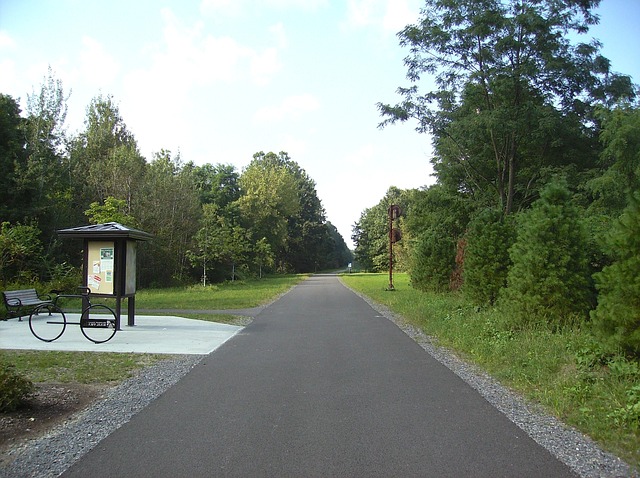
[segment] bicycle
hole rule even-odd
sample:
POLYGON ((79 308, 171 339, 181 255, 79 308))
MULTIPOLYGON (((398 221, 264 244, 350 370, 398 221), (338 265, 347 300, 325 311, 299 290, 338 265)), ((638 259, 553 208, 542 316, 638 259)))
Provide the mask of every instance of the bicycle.
POLYGON ((89 288, 81 287, 82 291, 80 294, 63 294, 58 289, 50 292, 56 296, 50 303, 42 304, 34 308, 29 318, 29 326, 32 333, 35 337, 45 342, 52 342, 60 338, 65 331, 67 325, 79 325, 82 333, 87 339, 96 344, 107 342, 114 336, 117 330, 116 314, 111 308, 103 304, 91 304, 89 288), (65 314, 57 302, 62 298, 81 298, 83 305, 79 322, 68 322, 65 314))

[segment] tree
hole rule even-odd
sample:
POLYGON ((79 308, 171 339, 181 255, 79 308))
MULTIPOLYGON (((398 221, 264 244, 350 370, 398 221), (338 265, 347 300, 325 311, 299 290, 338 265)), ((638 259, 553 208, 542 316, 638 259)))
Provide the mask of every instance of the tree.
POLYGON ((0 94, 0 169, 2 173, 0 177, 0 219, 12 222, 24 219, 24 205, 28 198, 26 193, 22 194, 18 188, 17 175, 19 171, 26 163, 26 158, 24 150, 25 142, 24 133, 22 129, 22 119, 20 115, 21 111, 17 101, 8 95, 0 94))
POLYGON ((194 172, 197 188, 200 193, 200 199, 202 204, 215 204, 224 209, 229 205, 238 200, 240 196, 239 175, 236 171, 234 166, 229 164, 220 164, 214 165, 210 164, 206 164, 202 166, 196 166, 194 172))
POLYGON ((266 267, 273 267, 275 262, 275 258, 270 246, 265 237, 256 242, 254 249, 255 255, 255 260, 258 266, 259 270, 259 278, 262 278, 263 268, 266 267))
POLYGON ((327 221, 326 226, 329 232, 330 240, 327 247, 328 253, 326 260, 327 264, 325 265, 330 269, 335 269, 344 267, 353 261, 353 254, 349 249, 344 239, 335 226, 331 222, 327 221))
POLYGON ((279 163, 263 153, 256 153, 253 160, 244 170, 240 178, 241 196, 238 200, 238 204, 245 227, 251 231, 255 242, 265 237, 273 250, 282 261, 288 236, 288 219, 300 212, 300 198, 298 194, 296 178, 284 165, 279 163))
MULTIPOLYGON (((66 145, 66 134, 65 125, 68 95, 65 95, 61 80, 55 79, 50 68, 38 92, 27 96, 27 116, 22 124, 24 132, 25 146, 25 162, 17 165, 16 172, 16 193, 23 202, 23 211, 32 220, 37 222, 45 237, 54 237, 54 230, 64 223, 64 217, 69 214, 69 176, 61 173, 65 168, 64 149, 66 145)), ((53 242, 49 240, 48 244, 50 250, 53 242)))
MULTIPOLYGON (((361 268, 378 272, 389 270, 389 237, 388 208, 392 205, 398 205, 403 212, 408 210, 410 193, 393 186, 391 186, 378 204, 363 211, 359 220, 353 227, 352 239, 355 245, 354 258, 361 268)), ((403 255, 403 247, 399 242, 394 249, 394 254, 400 257, 394 257, 394 268, 400 270, 406 266, 406 261, 399 260, 403 255)))
POLYGON ((130 213, 134 196, 140 191, 135 189, 143 183, 142 178, 146 164, 144 159, 138 151, 137 144, 133 135, 128 129, 112 97, 98 96, 92 100, 87 110, 84 131, 71 141, 70 154, 70 168, 74 177, 82 178, 81 182, 77 184, 75 196, 82 202, 88 204, 95 201, 102 202, 109 196, 125 199, 130 213))
POLYGON ((492 209, 487 209, 478 214, 471 220, 466 234, 467 246, 465 250, 464 271, 463 275, 464 281, 463 287, 466 294, 475 302, 479 304, 493 304, 498 299, 500 291, 507 285, 507 276, 511 263, 508 251, 515 241, 515 226, 509 217, 504 217, 500 210, 492 209))
POLYGON ((307 174, 286 152, 270 153, 259 152, 254 155, 254 160, 258 160, 269 167, 282 168, 293 178, 299 209, 287 217, 287 228, 285 244, 278 252, 281 264, 287 269, 297 272, 310 272, 325 267, 329 250, 330 235, 326 225, 325 213, 320 200, 317 195, 315 183, 307 174))
POLYGON ((36 226, 30 225, 12 225, 7 222, 2 222, 0 229, 0 281, 3 285, 12 280, 18 280, 29 283, 37 279, 42 271, 40 271, 44 253, 42 243, 40 240, 40 231, 36 226))
POLYGON ((414 192, 406 214, 405 227, 403 242, 409 250, 409 271, 413 286, 422 290, 444 290, 449 284, 455 268, 456 250, 458 242, 464 235, 469 220, 470 210, 469 202, 462 194, 451 191, 439 183, 424 190, 414 192))
POLYGON ((438 177, 457 183, 455 189, 475 196, 492 194, 496 199, 490 203, 508 214, 535 197, 530 190, 545 169, 557 167, 557 160, 579 162, 589 158, 575 151, 589 151, 589 129, 595 125, 593 111, 596 104, 609 104, 621 97, 631 98, 634 94, 630 77, 610 73, 608 60, 599 54, 600 43, 572 45, 566 35, 570 32, 584 33, 598 20, 591 12, 600 0, 459 0, 428 0, 418 24, 407 26, 399 35, 401 45, 411 49, 405 61, 412 87, 398 89, 405 100, 395 106, 378 104, 384 119, 382 125, 413 119, 418 121, 417 131, 433 133, 436 152, 434 159, 438 177), (419 92, 418 84, 424 75, 435 75, 436 89, 425 94, 419 92))
POLYGON ((614 258, 614 262, 595 275, 596 285, 599 292, 597 308, 591 313, 595 328, 601 339, 613 349, 619 348, 640 356, 640 281, 638 273, 640 269, 640 192, 635 192, 628 207, 614 225, 606 239, 607 252, 614 258))
MULTIPOLYGON (((200 231, 195 234, 195 244, 198 248, 187 252, 192 264, 203 269, 203 283, 206 283, 207 279, 222 280, 227 277, 235 280, 237 268, 247 269, 248 267, 252 250, 250 238, 250 232, 221 213, 221 208, 215 204, 204 204, 200 231)), ((261 252, 265 253, 264 246, 261 252)))
POLYGON ((202 214, 193 172, 193 166, 189 163, 183 164, 179 155, 173 157, 170 151, 163 150, 159 153, 155 153, 154 159, 146 168, 144 187, 133 213, 134 217, 138 218, 141 229, 154 235, 154 240, 141 245, 139 261, 142 266, 139 277, 142 284, 166 285, 176 282, 182 282, 188 280, 192 271, 187 251, 193 248, 193 239, 199 228, 199 222, 202 214))
POLYGON ((515 324, 544 321, 557 326, 570 321, 576 317, 583 321, 592 305, 593 295, 586 245, 588 241, 579 210, 573 205, 571 195, 564 178, 558 178, 547 185, 531 209, 520 214, 518 218, 517 239, 509 251, 512 265, 507 277, 507 288, 503 290, 502 302, 515 324))
POLYGON ((110 196, 105 199, 104 204, 93 202, 85 213, 91 224, 101 224, 111 222, 116 222, 126 226, 134 227, 138 224, 135 219, 127 213, 127 204, 125 200, 120 200, 110 196))
MULTIPOLYGON (((606 216, 612 220, 618 218, 627 205, 630 194, 640 189, 640 110, 636 105, 628 104, 622 104, 611 110, 603 109, 599 110, 599 115, 602 120, 602 128, 600 139, 604 147, 601 156, 601 168, 597 171, 597 175, 588 181, 585 187, 589 195, 589 210, 593 214, 606 216)), ((607 221, 608 228, 611 221, 607 221)))

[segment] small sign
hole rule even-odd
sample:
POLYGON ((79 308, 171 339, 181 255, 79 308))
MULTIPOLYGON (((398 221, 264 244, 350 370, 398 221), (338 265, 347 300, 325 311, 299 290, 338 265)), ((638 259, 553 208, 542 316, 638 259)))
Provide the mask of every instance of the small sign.
POLYGON ((87 320, 81 320, 81 326, 85 328, 112 328, 116 326, 113 320, 100 320, 91 319, 87 320))

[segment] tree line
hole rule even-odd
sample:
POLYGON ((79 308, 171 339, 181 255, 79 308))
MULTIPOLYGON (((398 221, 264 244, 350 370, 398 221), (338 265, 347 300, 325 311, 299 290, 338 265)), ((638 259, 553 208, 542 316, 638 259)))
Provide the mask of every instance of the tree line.
POLYGON ((57 281, 79 284, 78 268, 81 263, 81 245, 72 240, 61 241, 56 234, 58 229, 115 221, 153 234, 154 240, 140 244, 138 252, 138 281, 140 287, 161 286, 252 277, 275 272, 305 272, 346 266, 351 259, 351 252, 334 226, 327 220, 313 180, 286 152, 255 153, 249 165, 240 172, 232 165, 225 163, 197 165, 163 149, 148 160, 140 153, 134 135, 127 127, 112 96, 96 96, 88 106, 82 131, 69 136, 65 124, 68 98, 61 83, 50 71, 39 92, 28 95, 24 115, 17 100, 6 94, 0 94, 0 221, 0 281, 2 286, 57 281))
POLYGON ((418 21, 399 33, 400 44, 410 50, 405 62, 410 86, 398 88, 403 100, 397 104, 379 104, 383 127, 397 122, 416 121, 418 131, 432 136, 435 185, 417 190, 390 188, 380 203, 364 211, 353 228, 356 262, 370 270, 385 270, 388 263, 387 207, 395 203, 405 211, 401 221, 403 240, 395 246, 395 262, 409 272, 413 287, 436 291, 460 290, 479 307, 502 307, 508 327, 515 329, 542 323, 555 327, 590 325, 598 338, 599 347, 640 356, 640 112, 636 96, 639 89, 628 75, 612 72, 598 41, 576 42, 598 19, 593 13, 599 0, 484 0, 462 1, 427 0, 418 21), (425 78, 436 85, 425 91, 425 78))

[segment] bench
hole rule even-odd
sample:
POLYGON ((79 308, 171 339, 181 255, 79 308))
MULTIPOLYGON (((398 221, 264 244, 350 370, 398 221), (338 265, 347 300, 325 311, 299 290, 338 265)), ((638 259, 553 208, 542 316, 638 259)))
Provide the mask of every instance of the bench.
POLYGON ((7 311, 6 320, 12 317, 18 317, 20 321, 23 314, 23 309, 32 308, 42 304, 52 303, 52 300, 50 296, 42 297, 38 295, 35 289, 27 289, 23 290, 4 291, 3 294, 4 301, 7 311))

